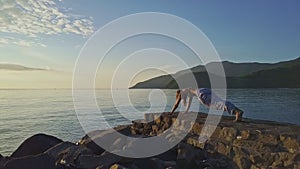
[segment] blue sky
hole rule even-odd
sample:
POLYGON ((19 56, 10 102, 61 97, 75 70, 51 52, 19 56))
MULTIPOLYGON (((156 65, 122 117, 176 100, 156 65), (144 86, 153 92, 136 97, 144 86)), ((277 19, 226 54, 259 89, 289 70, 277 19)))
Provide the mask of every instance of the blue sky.
MULTIPOLYGON (((82 46, 95 31, 111 21, 123 16, 140 12, 159 12, 172 14, 183 18, 191 22, 204 32, 211 41, 217 50, 222 60, 227 60, 235 62, 274 62, 294 59, 300 56, 300 1, 293 0, 289 1, 271 0, 259 1, 261 0, 243 1, 244 2, 230 0, 226 1, 199 1, 159 0, 145 1, 136 0, 128 1, 121 1, 111 0, 107 1, 91 0, 41 0, 37 1, 31 0, 2 0, 0 3, 0 48, 1 52, 0 59, 0 63, 12 63, 27 66, 58 70, 64 72, 72 73, 77 56, 82 46)), ((144 40, 136 40, 131 43, 131 46, 138 45, 144 40)), ((170 71, 176 71, 181 68, 175 66, 170 71)), ((16 76, 11 74, 6 72, 7 76, 16 76)), ((146 43, 140 46, 152 45, 146 43)), ((201 63, 191 61, 196 65, 201 63)), ((170 41, 175 47, 178 45, 170 41)), ((2 80, 13 79, 8 77, 2 80)), ((53 84, 57 83, 54 78, 53 84)), ((23 79, 19 79, 21 83, 23 79)))

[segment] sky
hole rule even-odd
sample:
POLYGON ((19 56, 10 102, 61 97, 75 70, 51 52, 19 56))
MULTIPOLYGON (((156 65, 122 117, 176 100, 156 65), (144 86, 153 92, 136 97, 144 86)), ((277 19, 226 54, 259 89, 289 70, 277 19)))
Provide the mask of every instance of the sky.
MULTIPOLYGON (((0 88, 72 88, 72 77, 75 64, 80 52, 89 39, 102 27, 114 20, 127 15, 144 12, 157 12, 175 15, 188 21, 200 29, 212 43, 223 61, 242 62, 275 62, 294 59, 300 56, 300 1, 294 0, 287 1, 269 0, 235 1, 231 0, 225 1, 207 0, 203 1, 193 0, 182 1, 176 0, 157 0, 147 1, 133 0, 129 1, 119 0, 88 0, 0 0, 0 64, 16 64, 28 67, 41 68, 46 70, 21 71, 9 70, 0 70, 0 88)), ((166 73, 172 73, 186 68, 175 61, 173 53, 179 54, 189 67, 202 64, 190 50, 180 43, 171 38, 155 35, 143 35, 129 38, 114 47, 99 66, 95 81, 98 88, 111 88, 112 79, 117 72, 120 77, 116 88, 126 87, 143 80, 166 73), (141 71, 136 68, 144 63, 151 63, 155 68, 141 71), (133 74, 129 81, 123 82, 122 78, 129 72, 133 74), (132 52, 136 52, 132 57, 133 61, 123 62, 132 52), (141 49, 153 48, 152 52, 141 49), (122 70, 115 70, 122 67, 122 70)))

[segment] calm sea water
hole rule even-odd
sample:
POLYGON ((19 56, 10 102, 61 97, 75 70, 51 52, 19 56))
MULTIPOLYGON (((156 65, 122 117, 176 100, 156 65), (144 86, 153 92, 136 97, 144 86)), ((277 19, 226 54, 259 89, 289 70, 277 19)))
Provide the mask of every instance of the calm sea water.
MULTIPOLYGON (((85 134, 79 122, 74 108, 72 94, 72 90, 0 90, 0 153, 3 155, 9 155, 27 138, 38 133, 44 133, 56 136, 64 140, 73 141, 78 140, 85 134)), ((97 112, 92 112, 87 106, 85 118, 80 116, 80 120, 92 121, 90 130, 107 128, 106 122, 111 126, 115 126, 123 124, 128 124, 131 120, 143 118, 144 112, 155 112, 170 111, 175 100, 175 90, 130 90, 129 97, 125 95, 124 90, 114 91, 114 102, 112 98, 109 90, 97 90, 96 94, 98 105, 102 113, 103 118, 99 120, 98 116, 102 116, 97 112)), ((245 116, 249 118, 270 120, 282 122, 286 122, 300 125, 300 89, 231 89, 227 91, 227 99, 245 111, 245 116)), ((207 107, 201 106, 199 111, 208 112, 207 107)), ((190 110, 197 111, 196 106, 192 106, 190 110)))

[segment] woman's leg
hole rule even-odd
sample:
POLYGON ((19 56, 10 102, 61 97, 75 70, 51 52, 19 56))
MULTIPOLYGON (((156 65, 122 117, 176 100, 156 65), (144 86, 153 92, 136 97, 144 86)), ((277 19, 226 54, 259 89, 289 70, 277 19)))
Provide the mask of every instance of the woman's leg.
POLYGON ((228 101, 226 101, 222 99, 216 95, 211 93, 201 93, 201 97, 199 98, 202 104, 203 104, 214 109, 219 110, 226 111, 230 114, 233 115, 237 116, 236 117, 235 121, 239 121, 242 119, 243 111, 242 111, 239 109, 232 103, 228 101), (213 100, 212 98, 213 96, 213 100))

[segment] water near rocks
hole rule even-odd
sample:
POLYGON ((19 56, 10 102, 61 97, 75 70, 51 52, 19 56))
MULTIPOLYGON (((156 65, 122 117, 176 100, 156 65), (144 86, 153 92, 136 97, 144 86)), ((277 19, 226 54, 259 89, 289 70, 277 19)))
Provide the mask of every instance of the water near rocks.
MULTIPOLYGON (((80 139, 85 133, 79 123, 74 108, 72 94, 72 90, 55 90, 0 90, 0 153, 3 155, 9 155, 27 138, 38 133, 46 133, 55 136, 64 140, 73 142, 80 139)), ((96 90, 96 95, 98 103, 105 121, 101 121, 91 120, 98 118, 90 117, 92 126, 97 123, 100 129, 107 127, 106 122, 112 127, 124 124, 128 124, 135 119, 142 119, 147 112, 155 112, 170 111, 175 100, 175 90, 163 90, 163 92, 156 90, 142 90, 130 90, 129 97, 132 105, 127 104, 124 90, 113 91, 117 94, 113 99, 117 99, 119 104, 115 105, 113 100, 111 99, 110 90, 96 90), (118 108, 127 113, 123 114, 118 113, 118 108), (135 111, 132 113, 133 107, 135 111), (165 103, 165 106, 160 106, 165 103)), ((257 119, 262 119, 296 124, 300 125, 300 89, 229 89, 227 98, 239 107, 245 111, 245 117, 257 119)), ((190 111, 197 111, 197 100, 195 99, 190 111)), ((207 108, 200 105, 200 112, 208 112, 207 108)), ((90 113, 90 116, 98 114, 90 113)), ((87 108, 87 114, 90 110, 87 108)))

